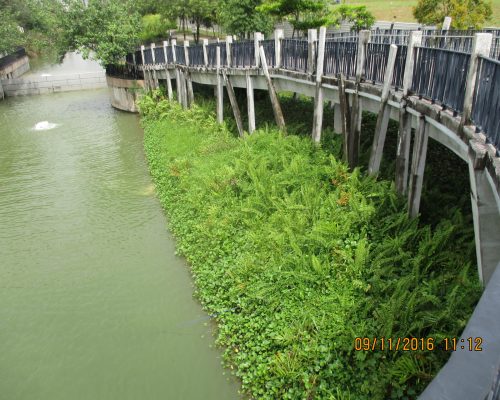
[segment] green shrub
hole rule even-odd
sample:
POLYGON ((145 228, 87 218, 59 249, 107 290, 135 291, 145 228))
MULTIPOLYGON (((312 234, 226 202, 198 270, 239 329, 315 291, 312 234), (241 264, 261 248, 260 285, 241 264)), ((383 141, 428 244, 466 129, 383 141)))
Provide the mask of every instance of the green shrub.
POLYGON ((176 27, 175 23, 170 21, 159 14, 147 14, 142 17, 142 29, 139 35, 139 37, 143 43, 155 42, 157 40, 166 38, 168 35, 168 30, 176 27))
POLYGON ((243 391, 258 399, 410 399, 416 397, 449 357, 448 352, 354 351, 355 337, 435 337, 437 341, 461 333, 481 292, 473 265, 474 253, 472 229, 458 212, 431 227, 407 218, 403 203, 389 181, 375 181, 356 170, 352 173, 328 151, 313 145, 308 137, 283 136, 275 129, 260 130, 242 140, 235 137, 226 126, 217 124, 206 104, 183 111, 176 102, 168 103, 156 92, 153 97, 145 96, 140 103, 145 134, 145 148, 158 196, 169 218, 169 226, 177 238, 178 250, 189 262, 196 285, 196 295, 209 313, 216 316, 218 327, 217 344, 224 348, 224 362, 241 379, 243 391))

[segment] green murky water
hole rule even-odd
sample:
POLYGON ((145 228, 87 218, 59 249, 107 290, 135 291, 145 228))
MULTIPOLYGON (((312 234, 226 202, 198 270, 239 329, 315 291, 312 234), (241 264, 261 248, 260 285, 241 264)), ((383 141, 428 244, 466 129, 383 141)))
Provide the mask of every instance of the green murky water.
POLYGON ((207 317, 192 297, 192 285, 185 262, 174 255, 174 244, 166 229, 166 221, 154 193, 143 152, 142 137, 137 116, 111 109, 106 89, 10 99, 0 103, 0 399, 70 400, 75 399, 237 399, 237 384, 223 375, 219 352, 210 347, 213 339, 207 317), (37 131, 32 128, 41 121, 57 124, 54 129, 37 131))

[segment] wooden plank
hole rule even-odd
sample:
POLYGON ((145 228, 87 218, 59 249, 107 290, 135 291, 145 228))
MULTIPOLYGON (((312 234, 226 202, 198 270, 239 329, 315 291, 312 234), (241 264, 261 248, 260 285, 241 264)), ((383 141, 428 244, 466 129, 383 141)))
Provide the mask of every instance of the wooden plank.
POLYGON ((276 91, 273 83, 270 76, 265 55, 264 49, 261 44, 259 50, 260 52, 260 59, 267 84, 271 102, 276 123, 280 130, 282 130, 284 133, 286 129, 285 122, 282 111, 276 91))
POLYGON ((235 93, 232 85, 227 75, 225 70, 222 70, 223 78, 227 89, 228 95, 235 119, 238 131, 240 137, 244 137, 244 132, 242 120, 240 110, 237 101, 235 93))
POLYGON ((320 143, 321 139, 321 135, 323 118, 324 105, 322 83, 322 79, 324 67, 324 54, 325 50, 326 28, 321 26, 318 45, 318 54, 316 70, 316 83, 314 103, 313 125, 312 132, 312 138, 315 143, 320 143))

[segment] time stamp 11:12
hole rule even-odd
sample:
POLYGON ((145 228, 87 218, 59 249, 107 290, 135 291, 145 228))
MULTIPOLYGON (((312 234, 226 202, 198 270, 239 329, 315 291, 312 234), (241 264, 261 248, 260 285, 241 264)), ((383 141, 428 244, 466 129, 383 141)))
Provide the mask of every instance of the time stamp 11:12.
POLYGON ((482 351, 483 338, 479 337, 474 337, 460 338, 454 337, 444 338, 440 340, 430 337, 426 338, 406 337, 389 338, 383 337, 356 337, 354 343, 354 351, 373 351, 377 350, 402 351, 433 351, 437 350, 452 351, 460 350, 477 351, 482 351))

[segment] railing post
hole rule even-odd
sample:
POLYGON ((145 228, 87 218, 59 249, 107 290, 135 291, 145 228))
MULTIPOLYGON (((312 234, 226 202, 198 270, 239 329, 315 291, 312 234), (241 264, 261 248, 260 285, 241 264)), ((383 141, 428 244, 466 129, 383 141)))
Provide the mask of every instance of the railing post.
POLYGON ((193 104, 194 100, 194 96, 191 78, 190 77, 190 73, 188 68, 190 64, 189 53, 189 48, 190 42, 187 40, 184 41, 184 45, 185 63, 186 67, 184 75, 185 80, 186 84, 186 90, 187 94, 186 103, 187 107, 189 107, 193 104))
POLYGON ((315 44, 317 40, 317 30, 315 29, 309 29, 308 32, 308 54, 307 69, 307 73, 312 75, 315 71, 316 53, 316 49, 315 44))
POLYGON ((145 46, 143 45, 141 45, 140 50, 141 48, 142 61, 143 59, 142 66, 143 72, 146 88, 148 91, 151 90, 149 75, 149 71, 146 70, 145 53, 144 54, 145 46))
POLYGON ((403 78, 403 97, 407 96, 412 85, 413 72, 414 66, 414 48, 421 45, 423 32, 421 31, 412 31, 409 36, 407 48, 407 53, 403 78))
POLYGON ((249 70, 246 70, 246 80, 247 102, 248 126, 248 131, 250 134, 254 132, 256 127, 255 115, 254 96, 253 84, 252 77, 249 70))
POLYGON ((313 119, 313 123, 312 138, 315 143, 319 143, 321 139, 322 124, 323 118, 323 109, 324 105, 323 102, 322 79, 324 66, 324 57, 326 34, 326 27, 321 27, 319 32, 318 53, 316 73, 316 82, 315 99, 313 119))
POLYGON ((171 42, 172 50, 172 57, 174 65, 175 65, 176 83, 177 99, 179 104, 182 104, 182 95, 180 77, 180 72, 177 63, 175 47, 176 45, 176 40, 172 38, 171 42))
POLYGON ((165 69, 166 79, 167 91, 169 100, 173 100, 173 94, 172 89, 170 72, 168 69, 168 41, 163 41, 163 49, 165 61, 165 69))
POLYGON ((442 26, 442 31, 448 31, 450 29, 452 18, 448 16, 445 16, 442 26))
POLYGON ((226 39, 226 53, 227 63, 227 67, 230 67, 231 65, 231 47, 233 40, 232 36, 227 36, 226 39))
POLYGON ((370 38, 370 30, 363 30, 359 32, 358 43, 357 55, 356 72, 356 83, 360 83, 365 71, 366 49, 368 42, 370 38))
POLYGON ((260 45, 260 41, 262 40, 261 35, 263 35, 259 32, 255 32, 254 35, 254 45, 255 57, 254 55, 255 61, 255 67, 258 68, 259 68, 261 64, 260 61, 260 53, 259 49, 260 45))
POLYGON ((208 39, 203 39, 203 54, 205 68, 206 66, 207 68, 209 63, 208 58, 208 39))
POLYGON ((275 32, 274 36, 275 44, 275 64, 276 69, 281 67, 281 41, 284 37, 284 33, 283 29, 276 29, 275 32))
POLYGON ((467 77, 461 124, 462 127, 471 123, 472 105, 476 81, 476 78, 478 66, 478 60, 479 56, 485 57, 489 56, 492 42, 492 33, 476 33, 473 40, 472 51, 470 57, 469 68, 467 77))
POLYGON ((155 66, 156 62, 155 55, 155 43, 151 43, 150 46, 150 50, 152 55, 153 67, 153 81, 154 87, 156 90, 159 86, 157 77, 156 72, 155 66))

